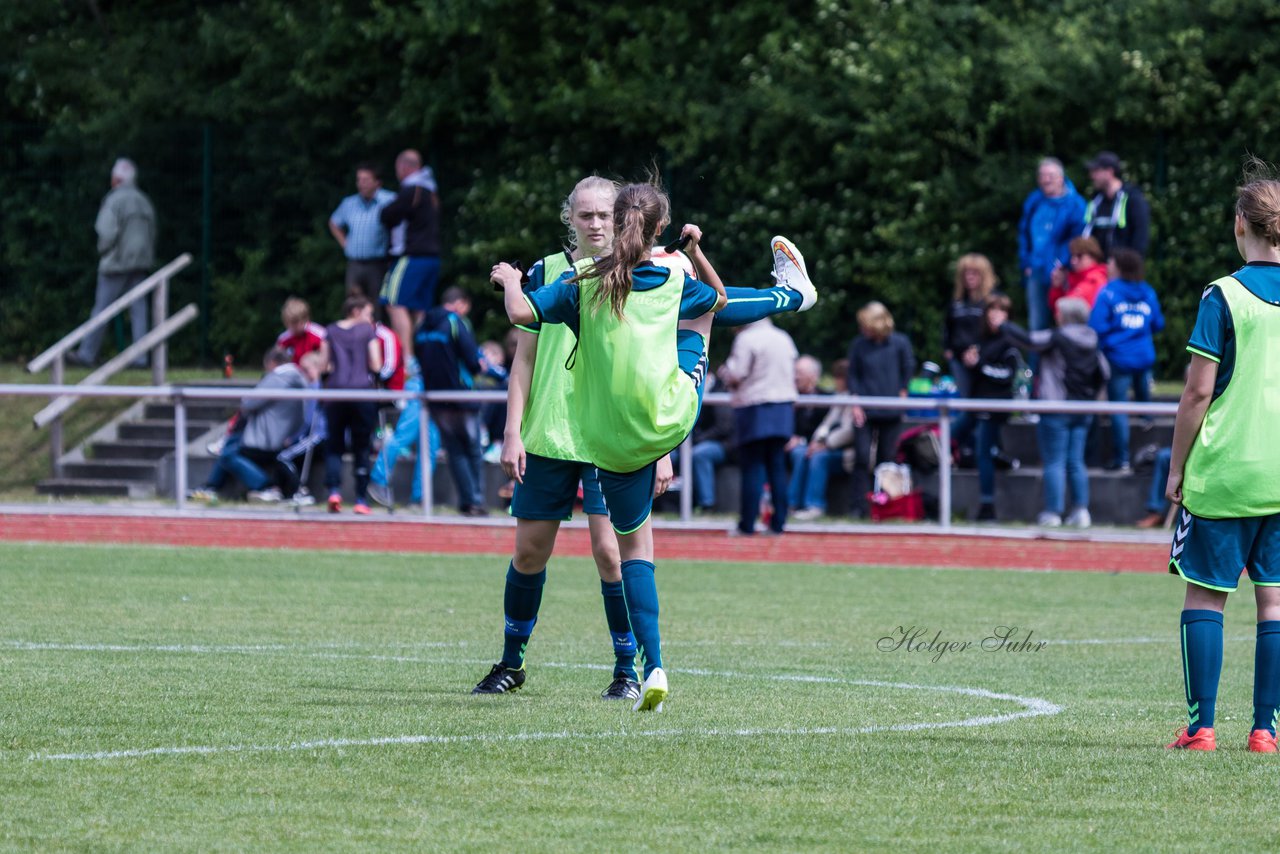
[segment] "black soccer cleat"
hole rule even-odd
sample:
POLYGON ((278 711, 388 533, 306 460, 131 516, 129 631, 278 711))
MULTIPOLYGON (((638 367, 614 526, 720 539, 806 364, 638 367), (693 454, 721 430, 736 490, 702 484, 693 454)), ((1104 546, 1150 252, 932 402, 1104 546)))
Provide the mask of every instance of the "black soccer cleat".
POLYGON ((625 700, 634 701, 640 699, 640 684, 634 680, 624 676, 617 676, 609 686, 602 692, 601 697, 606 700, 625 700))
POLYGON ((526 675, 523 667, 517 670, 508 668, 500 662, 494 665, 490 672, 473 688, 471 694, 498 694, 505 693, 519 689, 525 681, 526 675))

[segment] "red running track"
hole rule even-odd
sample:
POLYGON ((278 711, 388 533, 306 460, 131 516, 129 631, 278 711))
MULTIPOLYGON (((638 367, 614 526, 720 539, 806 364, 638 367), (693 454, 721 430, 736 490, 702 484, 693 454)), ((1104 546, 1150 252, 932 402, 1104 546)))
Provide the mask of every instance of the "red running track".
MULTIPOLYGON (((659 559, 881 566, 912 566, 1117 572, 1166 572, 1168 547, 1162 544, 1036 539, 909 533, 789 533, 781 537, 732 537, 715 530, 661 529, 655 534, 659 559)), ((223 548, 314 549, 421 553, 510 555, 515 530, 509 525, 404 523, 364 520, 211 518, 104 513, 100 514, 0 513, 0 541, 141 544, 223 548)), ((555 546, 559 555, 590 556, 589 536, 585 528, 563 528, 555 546)))

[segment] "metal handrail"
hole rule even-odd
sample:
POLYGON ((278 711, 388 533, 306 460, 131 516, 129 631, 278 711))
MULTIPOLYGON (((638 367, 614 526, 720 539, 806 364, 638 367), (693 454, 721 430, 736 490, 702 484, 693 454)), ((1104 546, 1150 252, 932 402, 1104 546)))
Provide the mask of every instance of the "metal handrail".
MULTIPOLYGON (((144 336, 87 376, 81 383, 86 386, 98 385, 159 342, 164 340, 196 318, 199 314, 196 305, 192 303, 153 328, 144 336)), ((64 393, 35 415, 32 420, 36 429, 43 428, 66 412, 76 401, 77 397, 64 393)))
MULTIPOLYGON (((44 384, 0 384, 0 396, 29 396, 117 398, 159 398, 171 400, 175 409, 175 485, 177 509, 184 511, 187 491, 186 406, 189 401, 243 399, 394 402, 418 399, 424 407, 419 422, 419 464, 423 490, 422 511, 426 519, 433 517, 431 456, 420 449, 428 448, 428 408, 430 404, 505 402, 507 397, 504 391, 414 391, 311 389, 235 389, 193 386, 107 386, 86 384, 72 387, 44 384)), ((988 412, 1161 415, 1176 415, 1177 404, 1165 403, 1078 401, 1002 400, 920 397, 869 397, 846 395, 799 395, 794 402, 801 407, 859 406, 874 410, 938 410, 940 445, 949 449, 952 412, 988 412)), ((942 453, 939 462, 939 526, 944 530, 951 529, 951 454, 942 453)), ((686 483, 692 483, 692 439, 687 436, 681 447, 681 474, 686 483)), ((703 403, 715 406, 731 405, 731 396, 724 393, 708 393, 703 403)), ((693 512, 687 489, 681 497, 681 520, 690 521, 693 512)))
MULTIPOLYGON (((169 279, 190 264, 193 256, 184 253, 146 278, 29 362, 26 369, 33 374, 49 366, 53 383, 59 385, 64 383, 66 354, 87 336, 101 328, 134 303, 150 294, 152 303, 151 314, 155 328, 87 377, 82 383, 92 385, 108 379, 144 353, 150 352, 153 385, 160 386, 166 381, 168 354, 167 339, 195 316, 194 305, 189 305, 176 316, 185 318, 175 323, 168 316, 169 279)), ((73 404, 76 397, 57 400, 36 416, 36 426, 50 426, 50 452, 51 466, 55 475, 61 475, 64 449, 61 414, 73 404)))
MULTIPOLYGON (((101 312, 83 323, 30 361, 27 366, 28 373, 36 373, 48 367, 58 358, 80 343, 83 338, 110 322, 139 298, 147 295, 190 264, 193 260, 191 254, 184 253, 146 278, 110 304, 101 312)), ((164 311, 155 316, 162 316, 164 311)))

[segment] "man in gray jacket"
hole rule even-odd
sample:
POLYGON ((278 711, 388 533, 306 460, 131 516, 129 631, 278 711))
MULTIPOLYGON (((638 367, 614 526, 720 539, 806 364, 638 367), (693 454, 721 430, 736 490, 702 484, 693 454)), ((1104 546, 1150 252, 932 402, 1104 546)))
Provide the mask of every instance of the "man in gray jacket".
MULTIPOLYGON (((248 395, 242 401, 239 416, 243 429, 228 436, 221 454, 204 486, 187 496, 199 500, 214 500, 229 476, 235 476, 248 488, 250 500, 272 502, 292 498, 298 487, 298 476, 292 467, 279 460, 278 455, 300 431, 303 424, 305 404, 301 399, 271 400, 248 395)), ((285 350, 273 347, 264 358, 265 375, 256 388, 271 390, 306 389, 307 380, 285 350)))
MULTIPOLYGON (((136 187, 136 167, 130 160, 122 158, 116 161, 111 172, 111 190, 103 200, 95 222, 99 260, 95 301, 91 317, 97 316, 122 294, 143 280, 154 265, 156 226, 155 212, 149 198, 136 187)), ((77 352, 68 354, 68 361, 87 366, 95 362, 106 327, 101 327, 83 339, 77 352)), ((134 302, 130 308, 133 338, 135 342, 148 332, 147 297, 134 302)), ((145 367, 145 357, 133 362, 132 367, 145 367)))

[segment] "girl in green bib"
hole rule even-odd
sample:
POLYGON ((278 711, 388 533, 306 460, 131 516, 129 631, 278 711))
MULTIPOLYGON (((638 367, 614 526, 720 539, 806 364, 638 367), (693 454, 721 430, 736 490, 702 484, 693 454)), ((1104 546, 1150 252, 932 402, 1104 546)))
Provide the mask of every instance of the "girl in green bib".
POLYGON ((1274 432, 1280 423, 1280 180, 1273 179, 1265 165, 1253 158, 1238 192, 1233 227, 1236 245, 1246 265, 1206 286, 1187 348, 1192 357, 1187 382, 1177 412, 1166 493, 1170 500, 1180 505, 1168 568, 1187 582, 1180 626, 1188 725, 1168 748, 1210 750, 1216 747, 1214 722, 1223 648, 1223 613, 1228 594, 1236 589, 1242 568, 1247 571, 1256 591, 1257 621, 1252 728, 1246 744, 1251 752, 1276 753, 1276 722, 1280 699, 1280 437, 1274 432))

